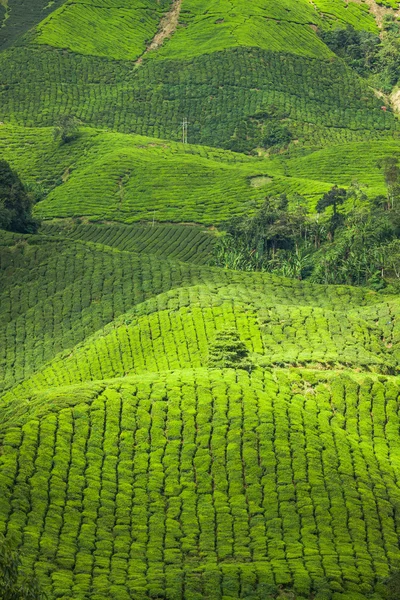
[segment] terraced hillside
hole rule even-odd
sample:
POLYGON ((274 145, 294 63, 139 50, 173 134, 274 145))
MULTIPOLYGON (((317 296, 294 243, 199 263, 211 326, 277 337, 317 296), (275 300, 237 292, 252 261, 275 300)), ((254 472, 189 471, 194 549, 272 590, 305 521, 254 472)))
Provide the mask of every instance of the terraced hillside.
POLYGON ((161 46, 150 52, 146 51, 171 6, 171 2, 96 0, 96 2, 65 2, 13 47, 0 53, 0 120, 30 126, 53 125, 61 114, 73 113, 86 124, 174 140, 180 139, 182 118, 189 118, 189 142, 222 147, 255 147, 262 144, 264 130, 269 122, 284 123, 290 130, 294 140, 318 145, 386 136, 397 130, 397 122, 390 111, 382 112, 382 102, 366 84, 340 61, 317 36, 315 29, 350 23, 361 29, 377 31, 375 20, 365 4, 340 0, 312 3, 306 0, 296 2, 261 0, 250 3, 240 0, 217 2, 182 1, 177 25, 161 46))
POLYGON ((349 187, 355 179, 364 187, 368 196, 372 197, 386 193, 383 172, 377 165, 379 158, 400 155, 400 142, 393 139, 345 144, 311 152, 293 149, 290 153, 259 157, 207 147, 84 128, 74 142, 61 146, 54 140, 52 128, 25 128, 5 125, 0 128, 0 152, 20 174, 26 184, 43 188, 46 196, 36 205, 35 212, 42 219, 73 217, 86 217, 93 220, 103 219, 128 223, 139 221, 154 222, 193 222, 208 225, 216 225, 233 216, 244 214, 259 206, 267 195, 286 193, 291 198, 296 194, 303 196, 309 209, 314 210, 317 200, 334 185, 349 187))
MULTIPOLYGON (((35 235, 0 230, 0 556, 4 537, 19 554, 24 575, 35 577, 49 600, 384 600, 398 600, 400 553, 400 299, 394 288, 318 285, 261 272, 235 271, 215 266, 215 249, 225 220, 253 215, 269 196, 287 195, 287 211, 327 227, 317 202, 334 186, 359 186, 356 218, 369 230, 365 216, 373 205, 385 215, 375 241, 393 224, 392 252, 397 244, 395 201, 383 164, 388 158, 395 174, 400 153, 398 118, 391 105, 324 43, 320 33, 351 25, 357 31, 380 35, 385 13, 396 16, 397 2, 334 0, 59 0, 0 0, 0 154, 20 176, 42 225, 35 235), (56 137, 66 116, 78 125, 72 136, 56 137), (182 121, 188 119, 188 143, 182 143, 182 121), (286 141, 275 145, 274 132, 286 141)), ((343 220, 357 202, 348 197, 341 208, 343 220)), ((326 260, 338 236, 331 229, 326 260)), ((0 214, 5 205, 0 181, 0 214)))
MULTIPOLYGON (((340 598, 381 598, 382 584, 398 558, 398 413, 400 353, 399 302, 397 297, 387 297, 359 288, 314 286, 267 275, 236 273, 183 262, 153 254, 166 229, 156 227, 154 238, 138 255, 135 239, 126 242, 127 226, 80 225, 69 230, 52 225, 36 238, 6 235, 1 248, 2 296, 2 364, 0 487, 0 531, 18 544, 26 571, 37 575, 51 598, 274 598, 280 589, 292 590, 293 597, 340 598), (216 338, 228 328, 234 328, 250 353, 251 371, 208 367, 208 354, 216 338)), ((181 238, 189 251, 199 232, 181 238)))
POLYGON ((39 24, 50 12, 56 9, 62 4, 64 0, 56 0, 49 2, 46 0, 3 0, 0 3, 0 50, 12 45, 24 34, 34 26, 39 24))

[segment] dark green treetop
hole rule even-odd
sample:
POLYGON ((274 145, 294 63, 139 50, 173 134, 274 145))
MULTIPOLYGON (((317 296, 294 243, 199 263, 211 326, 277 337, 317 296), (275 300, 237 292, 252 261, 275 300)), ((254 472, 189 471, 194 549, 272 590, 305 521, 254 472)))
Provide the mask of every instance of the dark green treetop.
POLYGON ((252 366, 249 356, 249 352, 246 346, 241 340, 237 331, 233 328, 227 328, 218 332, 214 341, 209 347, 208 366, 212 368, 227 368, 242 369, 250 371, 252 366))
POLYGON ((0 596, 1 600, 44 600, 44 595, 41 591, 38 583, 36 579, 31 577, 29 578, 21 576, 20 569, 21 562, 17 552, 13 551, 10 542, 0 536, 0 596))
POLYGON ((12 170, 8 162, 4 160, 0 160, 0 229, 4 229, 22 233, 35 233, 38 227, 38 223, 32 216, 32 200, 16 172, 12 170))

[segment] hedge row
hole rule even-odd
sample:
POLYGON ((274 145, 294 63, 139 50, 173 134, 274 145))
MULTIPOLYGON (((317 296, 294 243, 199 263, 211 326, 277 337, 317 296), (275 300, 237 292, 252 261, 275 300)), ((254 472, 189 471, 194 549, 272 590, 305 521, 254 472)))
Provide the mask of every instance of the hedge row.
POLYGON ((58 48, 67 48, 75 52, 86 55, 104 56, 118 60, 134 60, 144 53, 148 42, 154 37, 158 30, 164 12, 168 10, 171 4, 171 0, 148 0, 134 5, 130 2, 122 2, 118 0, 89 2, 67 2, 37 27, 34 39, 36 43, 43 44, 58 48))
MULTIPOLYGON (((380 110, 382 103, 367 86, 337 59, 330 61, 309 59, 287 54, 264 51, 256 48, 235 48, 198 57, 191 61, 145 60, 140 68, 134 70, 131 63, 84 56, 47 48, 19 47, 2 53, 0 57, 0 119, 29 126, 54 125, 60 114, 74 114, 87 124, 110 127, 115 130, 176 140, 181 139, 181 124, 183 116, 189 119, 189 142, 221 147, 232 142, 238 129, 261 114, 280 120, 286 119, 295 139, 323 146, 355 140, 368 139, 391 135, 398 128, 394 114, 380 110)), ((258 127, 251 135, 259 135, 258 127)))
MULTIPOLYGON (((126 227, 109 225, 99 226, 103 244, 87 241, 95 226, 80 225, 71 231, 78 242, 53 242, 46 251, 43 245, 15 247, 1 252, 6 290, 2 299, 0 338, 3 390, 20 383, 2 398, 5 403, 38 389, 123 376, 130 374, 206 366, 210 347, 219 331, 233 326, 252 354, 254 366, 316 366, 320 368, 346 368, 396 374, 400 365, 400 329, 397 318, 400 308, 398 300, 393 298, 384 299, 368 291, 337 287, 313 286, 266 275, 230 272, 161 259, 155 256, 115 250, 112 245, 115 233, 126 227), (16 279, 23 282, 23 288, 15 285, 16 279)), ((49 231, 63 233, 66 229, 49 226, 49 231)))
POLYGON ((218 334, 228 328, 234 329, 251 354, 253 368, 271 366, 311 366, 321 368, 344 368, 393 374, 400 372, 400 330, 393 322, 400 309, 399 303, 377 305, 364 319, 363 310, 348 313, 344 310, 335 312, 314 307, 273 306, 267 311, 251 303, 251 293, 246 304, 240 299, 240 288, 230 287, 229 299, 205 287, 197 286, 186 290, 181 289, 160 295, 155 299, 143 303, 73 349, 59 355, 47 365, 3 397, 3 402, 10 402, 14 398, 25 396, 35 390, 126 376, 135 373, 154 372, 207 366, 211 348, 218 334), (382 328, 374 324, 379 313, 382 319, 382 328))
POLYGON ((85 241, 112 247, 122 251, 149 254, 197 264, 205 264, 210 258, 214 241, 212 234, 207 230, 198 226, 162 225, 158 223, 131 226, 115 223, 111 224, 93 223, 71 223, 66 226, 62 223, 45 222, 41 229, 41 233, 53 236, 61 235, 70 239, 85 241))
POLYGON ((346 376, 277 371, 272 373, 223 370, 177 373, 166 376, 134 379, 86 391, 75 388, 32 398, 31 407, 5 427, 0 460, 0 531, 18 542, 27 572, 35 571, 48 591, 58 598, 81 598, 88 593, 97 600, 159 597, 172 598, 267 598, 281 586, 293 587, 299 598, 315 592, 318 599, 331 599, 334 592, 369 594, 400 558, 398 544, 400 529, 398 476, 399 383, 395 380, 359 380, 346 376))

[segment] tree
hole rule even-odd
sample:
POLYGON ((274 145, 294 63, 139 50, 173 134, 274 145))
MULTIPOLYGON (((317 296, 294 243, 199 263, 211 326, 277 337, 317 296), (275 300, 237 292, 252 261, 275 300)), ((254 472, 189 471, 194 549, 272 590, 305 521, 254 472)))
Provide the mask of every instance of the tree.
POLYGON ((386 581, 385 586, 384 595, 387 600, 398 600, 400 596, 400 572, 395 570, 386 581))
POLYGON ((212 368, 226 368, 243 369, 251 372, 252 364, 249 358, 249 352, 245 344, 241 341, 237 331, 232 328, 227 328, 217 333, 214 343, 210 345, 208 361, 208 366, 212 368))
POLYGON ((337 210, 338 206, 343 204, 346 198, 347 194, 346 190, 343 188, 339 188, 335 185, 332 189, 325 193, 322 198, 318 201, 317 208, 317 212, 321 213, 327 208, 331 206, 333 207, 333 213, 337 214, 337 210))
POLYGON ((287 145, 292 139, 292 135, 289 129, 283 124, 275 121, 271 121, 266 124, 264 131, 263 146, 267 148, 275 146, 279 146, 279 147, 287 145))
POLYGON ((358 31, 348 24, 346 28, 337 28, 330 30, 319 30, 318 34, 331 50, 347 62, 360 76, 368 76, 375 67, 381 42, 379 36, 365 31, 358 31))
POLYGON ((343 221, 343 217, 338 211, 338 206, 342 205, 346 199, 347 195, 347 191, 343 188, 339 188, 335 185, 333 188, 323 195, 323 197, 319 200, 316 208, 318 213, 324 212, 328 207, 333 207, 333 214, 330 220, 329 231, 330 239, 333 240, 334 234, 337 228, 341 225, 343 221))
POLYGON ((0 228, 21 233, 33 233, 37 231, 38 223, 32 216, 32 201, 24 186, 20 180, 16 172, 13 171, 7 161, 0 159, 0 228))
POLYGON ((400 194, 400 173, 399 158, 392 156, 387 156, 377 162, 377 166, 383 170, 384 178, 387 191, 387 195, 388 209, 394 209, 395 201, 400 194))
POLYGON ((73 116, 69 115, 64 115, 60 117, 60 118, 54 130, 54 134, 53 135, 55 140, 60 139, 62 144, 68 143, 74 140, 78 137, 79 133, 79 122, 77 118, 73 116))
POLYGON ((11 544, 2 537, 0 537, 0 596, 1 600, 43 600, 44 596, 36 579, 32 577, 25 577, 21 574, 20 569, 21 562, 17 553, 12 550, 11 544))
POLYGON ((364 191, 362 186, 357 180, 353 180, 347 192, 347 198, 353 200, 353 211, 358 208, 361 203, 364 203, 369 199, 364 191))

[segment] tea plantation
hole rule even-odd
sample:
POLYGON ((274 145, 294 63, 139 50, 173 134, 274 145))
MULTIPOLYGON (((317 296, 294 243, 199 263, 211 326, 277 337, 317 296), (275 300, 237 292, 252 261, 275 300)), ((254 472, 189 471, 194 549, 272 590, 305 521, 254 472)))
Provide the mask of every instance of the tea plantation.
MULTIPOLYGON (((340 238, 327 224, 353 213, 367 237, 371 205, 385 217, 373 243, 400 225, 396 201, 400 198, 400 131, 396 104, 325 45, 322 33, 345 29, 377 44, 396 28, 397 2, 335 0, 41 0, 0 0, 0 221, 7 230, 0 229, 0 600, 399 600, 400 571, 400 343, 400 265, 392 265, 391 280, 368 287, 318 284, 268 273, 217 267, 215 256, 226 222, 259 214, 267 199, 276 198, 289 214, 308 219, 316 252, 323 256, 319 235, 324 232, 332 249, 340 238), (3 571, 5 542, 19 555, 20 583, 32 577, 44 594, 8 593, 3 571), (32 209, 31 230, 11 226, 7 214, 20 189, 32 209), (333 186, 359 191, 323 213, 320 200, 333 186), (2 181, 9 165, 23 185, 2 181), (188 143, 182 143, 182 120, 188 119, 188 143)), ((396 253, 396 233, 384 250, 396 253)), ((377 262, 382 281, 386 262, 377 262)), ((283 236, 276 220, 276 237, 283 236)))
POLYGON ((260 157, 205 146, 179 143, 133 135, 82 128, 78 138, 67 145, 61 145, 53 139, 52 128, 27 128, 5 125, 0 127, 0 152, 20 174, 26 184, 42 187, 46 195, 35 207, 35 214, 42 219, 84 217, 90 220, 109 220, 127 223, 142 221, 202 223, 209 226, 218 224, 230 217, 248 213, 261 204, 265 196, 285 193, 290 196, 301 194, 312 211, 318 199, 335 184, 349 187, 355 179, 364 187, 369 197, 386 193, 383 174, 376 163, 387 155, 400 156, 400 141, 393 139, 364 142, 353 142, 310 152, 295 148, 285 154, 260 157))
POLYGON ((317 286, 260 274, 228 272, 182 261, 185 245, 188 253, 198 244, 206 257, 210 234, 191 226, 71 225, 47 225, 39 236, 4 235, 1 250, 2 391, 0 481, 1 491, 0 530, 18 544, 26 573, 35 573, 52 598, 203 598, 274 598, 281 588, 292 590, 293 597, 346 598, 380 597, 383 584, 399 554, 398 545, 398 412, 400 355, 399 300, 360 288, 317 286), (250 370, 207 367, 210 347, 226 328, 234 328, 249 352, 250 370), (179 240, 180 262, 176 257, 173 239, 179 240), (165 246, 166 236, 172 241, 170 257, 165 246))

